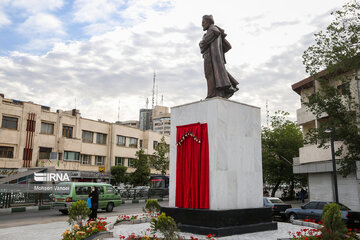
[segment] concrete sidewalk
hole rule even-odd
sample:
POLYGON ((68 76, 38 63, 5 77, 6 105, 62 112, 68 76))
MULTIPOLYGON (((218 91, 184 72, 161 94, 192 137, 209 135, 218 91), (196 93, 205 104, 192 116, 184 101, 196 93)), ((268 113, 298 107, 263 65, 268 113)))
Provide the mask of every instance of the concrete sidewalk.
MULTIPOLYGON (((69 229, 69 225, 64 221, 60 222, 55 222, 43 224, 39 224, 1 229, 0 234, 0 239, 5 240, 23 240, 27 239, 48 240, 60 240, 63 232, 67 229, 69 229)), ((289 231, 294 232, 307 227, 298 226, 288 223, 278 222, 278 230, 274 231, 269 231, 254 233, 232 236, 218 238, 216 239, 231 240, 231 239, 238 240, 276 240, 279 238, 289 238, 289 231)), ((111 230, 114 234, 114 238, 107 238, 107 240, 119 240, 119 235, 123 235, 127 236, 132 233, 142 234, 148 228, 150 228, 150 223, 141 223, 139 224, 120 224, 116 226, 111 230)), ((181 235, 188 239, 192 236, 202 239, 206 239, 206 236, 204 236, 186 233, 181 233, 181 235)), ((107 219, 108 222, 113 223, 116 221, 117 216, 112 216, 107 219)))

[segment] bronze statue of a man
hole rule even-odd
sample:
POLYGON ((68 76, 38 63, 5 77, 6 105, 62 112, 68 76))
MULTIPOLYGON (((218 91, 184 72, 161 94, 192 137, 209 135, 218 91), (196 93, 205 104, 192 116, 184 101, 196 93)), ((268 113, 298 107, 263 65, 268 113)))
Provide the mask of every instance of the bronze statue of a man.
POLYGON ((224 38, 227 36, 224 32, 224 30, 214 24, 214 20, 212 15, 204 15, 202 21, 202 26, 204 31, 207 30, 199 44, 202 55, 203 53, 204 63, 204 70, 208 88, 207 98, 217 97, 230 98, 238 89, 238 83, 227 71, 225 67, 226 60, 224 54, 231 49, 231 44, 224 38))

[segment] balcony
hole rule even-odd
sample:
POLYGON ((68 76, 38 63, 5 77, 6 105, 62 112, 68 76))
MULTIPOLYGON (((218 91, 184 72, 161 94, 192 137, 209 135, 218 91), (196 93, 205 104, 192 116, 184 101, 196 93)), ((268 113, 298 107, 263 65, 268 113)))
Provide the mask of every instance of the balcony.
MULTIPOLYGON (((299 155, 300 155, 299 159, 299 163, 301 164, 317 162, 323 161, 327 161, 332 159, 330 146, 326 149, 322 148, 318 148, 318 145, 308 145, 299 149, 299 155)), ((343 142, 341 141, 335 141, 334 144, 335 152, 341 146, 343 142)), ((342 156, 338 157, 335 158, 339 159, 337 158, 342 158, 342 156)))
MULTIPOLYGON (((297 109, 297 121, 299 125, 302 125, 308 122, 312 121, 316 119, 315 115, 311 112, 307 110, 308 109, 304 106, 299 109, 297 109)), ((323 114, 322 114, 320 118, 326 117, 329 116, 325 113, 323 114)))

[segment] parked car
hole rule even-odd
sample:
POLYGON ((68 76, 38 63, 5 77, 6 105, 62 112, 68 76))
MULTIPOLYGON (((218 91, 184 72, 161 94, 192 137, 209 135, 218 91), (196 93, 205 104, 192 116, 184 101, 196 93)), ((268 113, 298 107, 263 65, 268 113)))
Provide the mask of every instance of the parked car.
POLYGON ((290 204, 288 204, 284 203, 281 199, 274 197, 264 197, 263 200, 264 207, 271 207, 272 209, 272 216, 275 217, 279 217, 283 219, 286 219, 285 210, 292 207, 290 204))
POLYGON ((84 182, 62 182, 57 185, 58 188, 67 187, 65 191, 55 191, 53 199, 52 206, 55 209, 57 209, 64 214, 67 214, 70 206, 75 202, 81 200, 87 201, 90 191, 93 186, 97 188, 99 192, 99 208, 107 211, 108 212, 112 212, 113 208, 121 204, 121 197, 113 187, 109 184, 102 183, 84 182))
MULTIPOLYGON (((311 201, 301 206, 301 208, 290 208, 285 211, 286 215, 291 223, 293 221, 296 219, 305 219, 307 218, 312 220, 319 221, 322 219, 323 209, 326 204, 330 204, 332 202, 320 201, 311 201)), ((342 219, 346 224, 349 228, 360 228, 360 212, 353 211, 352 212, 350 208, 340 203, 339 202, 342 219)))

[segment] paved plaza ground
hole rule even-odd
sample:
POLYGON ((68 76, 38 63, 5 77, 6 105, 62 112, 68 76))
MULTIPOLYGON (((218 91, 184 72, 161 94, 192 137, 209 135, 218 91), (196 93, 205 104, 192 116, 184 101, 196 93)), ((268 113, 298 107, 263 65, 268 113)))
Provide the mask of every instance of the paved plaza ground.
MULTIPOLYGON (((55 222, 43 224, 37 224, 18 227, 13 227, 5 228, 0 230, 0 240, 23 240, 27 239, 46 240, 57 240, 61 239, 62 233, 70 226, 64 221, 60 222, 55 222)), ((241 235, 217 238, 223 240, 237 239, 242 240, 275 240, 279 238, 284 238, 289 237, 288 231, 294 232, 298 231, 304 227, 293 225, 289 223, 279 222, 278 225, 278 230, 274 231, 270 231, 246 234, 241 235)), ((150 227, 150 223, 142 223, 140 224, 122 224, 115 226, 113 230, 111 230, 114 234, 114 238, 108 238, 105 240, 112 240, 119 239, 119 235, 128 235, 132 233, 140 233, 150 227)), ((194 234, 182 233, 180 234, 188 239, 192 236, 200 238, 205 239, 205 236, 196 235, 194 234)), ((117 216, 113 216, 108 218, 108 222, 115 222, 117 216)))

